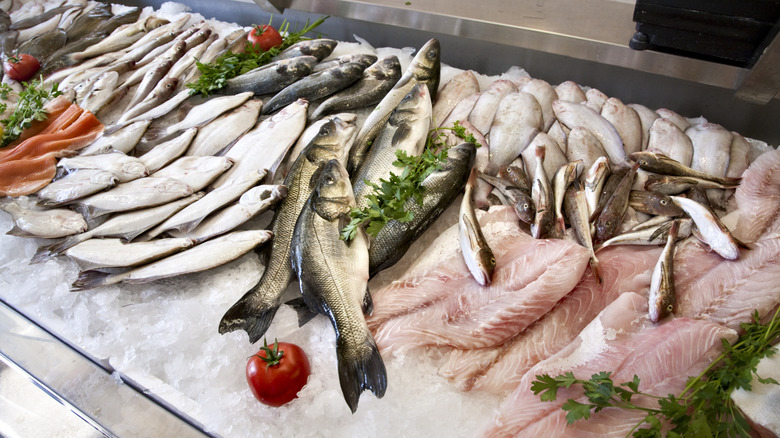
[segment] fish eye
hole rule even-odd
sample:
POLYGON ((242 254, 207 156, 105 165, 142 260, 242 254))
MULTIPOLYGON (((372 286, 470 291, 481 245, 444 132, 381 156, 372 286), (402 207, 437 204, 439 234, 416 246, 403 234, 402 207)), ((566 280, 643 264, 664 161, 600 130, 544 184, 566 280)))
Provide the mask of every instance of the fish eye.
POLYGON ((674 305, 671 304, 667 305, 666 309, 668 312, 672 312, 673 308, 673 306, 674 305))
POLYGON ((665 206, 666 204, 667 206, 667 202, 666 200, 663 200, 659 201, 660 204, 665 206))
POLYGON ((639 161, 640 165, 647 166, 648 164, 647 160, 641 160, 639 161))
POLYGON ((493 265, 495 265, 496 261, 497 260, 493 257, 491 257, 490 262, 493 265))
POLYGON ((335 180, 334 179, 331 175, 326 175, 324 178, 324 182, 329 185, 334 183, 335 180))

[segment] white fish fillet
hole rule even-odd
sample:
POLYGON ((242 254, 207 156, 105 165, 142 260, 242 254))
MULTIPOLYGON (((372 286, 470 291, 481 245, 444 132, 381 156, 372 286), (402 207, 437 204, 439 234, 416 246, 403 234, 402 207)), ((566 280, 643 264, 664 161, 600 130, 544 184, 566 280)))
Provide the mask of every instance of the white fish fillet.
POLYGON ((743 174, 741 185, 736 190, 734 197, 739 210, 739 220, 733 232, 734 236, 744 242, 753 242, 763 235, 769 233, 776 233, 780 231, 780 225, 777 220, 780 216, 780 151, 772 150, 761 155, 753 162, 743 174))

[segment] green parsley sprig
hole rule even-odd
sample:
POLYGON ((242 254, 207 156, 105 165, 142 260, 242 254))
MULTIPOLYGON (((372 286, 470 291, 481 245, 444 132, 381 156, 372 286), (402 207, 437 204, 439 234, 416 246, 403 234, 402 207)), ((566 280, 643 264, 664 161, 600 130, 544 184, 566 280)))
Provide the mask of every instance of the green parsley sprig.
POLYGON ((447 152, 450 146, 447 142, 443 130, 450 130, 458 137, 468 142, 472 142, 479 146, 474 137, 466 132, 465 128, 456 121, 452 128, 438 128, 431 131, 423 153, 419 156, 411 156, 400 150, 395 151, 397 160, 392 164, 403 169, 400 174, 390 173, 389 179, 381 179, 379 184, 365 180, 366 184, 373 188, 373 192, 367 196, 368 206, 362 209, 353 208, 350 213, 351 220, 341 231, 341 240, 349 241, 354 238, 360 226, 366 225, 366 232, 372 236, 376 236, 383 227, 390 221, 408 222, 414 219, 413 212, 405 210, 405 204, 410 200, 415 200, 418 204, 422 204, 423 187, 422 183, 432 173, 440 169, 447 157, 447 152))
MULTIPOLYGON (((0 121, 4 126, 4 131, 0 143, 0 147, 6 146, 18 138, 25 129, 29 127, 32 122, 36 120, 40 121, 45 119, 48 113, 44 107, 46 102, 62 94, 58 89, 58 83, 53 84, 51 90, 46 90, 41 87, 43 79, 41 78, 30 83, 22 82, 23 89, 19 94, 15 109, 9 117, 0 121)), ((6 100, 12 89, 4 84, 0 88, 0 99, 6 100)), ((8 106, 4 103, 0 105, 0 113, 4 112, 8 106)))
POLYGON ((632 381, 615 384, 611 378, 611 373, 603 371, 592 375, 589 380, 578 379, 570 372, 554 377, 538 374, 530 389, 544 401, 555 401, 559 389, 579 385, 583 388, 587 404, 569 398, 562 406, 569 425, 580 419, 588 420, 592 412, 598 412, 607 407, 613 407, 641 411, 647 414, 629 433, 638 438, 661 437, 663 425, 667 422, 674 427, 667 433, 667 437, 704 436, 712 437, 729 436, 749 437, 751 429, 743 414, 734 404, 731 395, 737 389, 751 390, 751 381, 754 375, 762 384, 779 384, 773 379, 759 377, 755 368, 763 357, 770 357, 777 352, 772 346, 780 334, 780 308, 769 323, 761 324, 758 313, 754 313, 753 322, 741 324, 744 333, 733 346, 723 339, 723 353, 699 375, 689 379, 686 387, 680 395, 656 396, 639 391, 640 378, 635 375, 632 381), (631 403, 634 396, 650 397, 657 400, 658 408, 649 408, 631 403))
POLYGON ((247 40, 248 47, 241 53, 228 52, 223 54, 212 63, 203 63, 196 59, 196 65, 201 74, 196 81, 186 84, 193 94, 201 93, 204 97, 226 86, 227 80, 248 72, 268 63, 272 58, 291 46, 306 39, 305 35, 313 30, 324 22, 329 16, 323 16, 310 25, 308 21, 300 31, 289 32, 289 23, 285 20, 277 31, 284 37, 281 45, 272 48, 267 51, 257 50, 252 47, 252 43, 247 40))

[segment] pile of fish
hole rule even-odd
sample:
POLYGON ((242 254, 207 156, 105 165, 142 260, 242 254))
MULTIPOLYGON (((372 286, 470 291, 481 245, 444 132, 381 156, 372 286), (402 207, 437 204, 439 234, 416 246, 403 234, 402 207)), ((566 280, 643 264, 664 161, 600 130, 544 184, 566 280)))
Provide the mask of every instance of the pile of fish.
MULTIPOLYGON (((57 83, 65 95, 48 104, 49 118, 0 153, 1 208, 14 217, 13 235, 57 239, 40 247, 32 263, 66 255, 82 269, 71 290, 148 282, 217 267, 256 249, 265 263, 261 279, 224 313, 218 332, 244 330, 253 344, 263 337, 284 302, 298 309, 301 325, 316 314, 325 314, 334 326, 341 390, 353 413, 364 389, 382 398, 388 383, 384 360, 393 352, 422 347, 443 358, 438 371, 465 390, 477 389, 508 395, 502 409, 484 433, 489 436, 570 432, 556 405, 540 402, 528 389, 535 374, 573 370, 580 378, 605 368, 629 375, 654 369, 648 392, 674 392, 718 354, 722 337, 731 340, 755 309, 763 316, 779 304, 777 223, 780 154, 772 150, 751 162, 751 145, 743 136, 702 119, 687 119, 672 111, 629 104, 569 81, 555 86, 536 78, 497 79, 482 89, 474 72, 464 71, 441 85, 441 47, 435 38, 422 45, 405 71, 397 57, 366 53, 332 56, 338 42, 325 38, 303 41, 280 53, 271 63, 227 81, 218 94, 204 98, 185 87, 200 76, 194 60, 206 63, 245 46, 246 29, 221 33, 185 14, 172 22, 132 7, 114 15, 110 4, 71 0, 43 8, 32 2, 0 17, 2 58, 22 50, 41 59, 45 86, 57 83), (417 157, 438 133, 447 137, 448 158, 423 181, 421 199, 406 202, 411 221, 391 220, 372 238, 360 228, 350 242, 339 238, 353 208, 369 207, 373 188, 403 171, 395 165, 397 151, 417 157), (369 280, 398 262, 411 246, 461 196, 455 225, 431 243, 413 268, 385 287, 369 291, 369 280), (53 130, 68 138, 57 151, 39 138, 53 130), (25 161, 46 162, 36 172, 4 170, 25 161), (63 116, 75 125, 82 113, 94 123, 71 134, 63 116), (257 229, 257 216, 273 209, 269 229, 257 229), (300 291, 297 300, 288 301, 287 288, 297 278, 300 291), (477 140, 469 143, 453 134, 460 126, 477 140), (668 350, 688 351, 688 355, 668 357, 668 350)), ((625 435, 636 419, 602 413, 583 427, 625 435)))

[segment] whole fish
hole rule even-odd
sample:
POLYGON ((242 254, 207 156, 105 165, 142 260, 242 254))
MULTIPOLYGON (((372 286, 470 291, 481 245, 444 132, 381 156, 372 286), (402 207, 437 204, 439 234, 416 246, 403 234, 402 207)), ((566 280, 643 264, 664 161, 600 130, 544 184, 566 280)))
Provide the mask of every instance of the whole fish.
MULTIPOLYGON (((146 72, 142 78, 132 97, 125 107, 126 111, 142 101, 148 96, 170 69, 173 64, 173 61, 169 59, 164 59, 146 72)), ((130 86, 123 85, 128 88, 130 86)))
POLYGON ((504 97, 509 94, 518 92, 517 86, 513 82, 503 79, 499 79, 490 84, 486 90, 481 93, 468 116, 468 121, 472 123, 478 130, 484 134, 489 134, 493 120, 500 104, 504 97))
POLYGON ((544 146, 545 150, 544 171, 547 174, 548 180, 552 180, 557 170, 562 166, 571 161, 578 161, 576 160, 569 160, 566 155, 562 152, 560 145, 549 135, 540 131, 533 138, 530 144, 521 153, 522 160, 525 164, 526 173, 529 175, 535 175, 536 171, 536 160, 535 158, 537 146, 544 146))
POLYGON ((230 146, 256 124, 263 102, 258 99, 251 99, 237 108, 216 118, 197 130, 197 134, 186 151, 186 155, 204 156, 209 155, 216 155, 230 146))
POLYGON ((264 335, 281 303, 282 295, 294 275, 290 259, 290 250, 295 223, 313 189, 312 176, 331 159, 346 160, 347 142, 354 136, 355 126, 347 124, 338 119, 334 119, 324 125, 318 134, 296 160, 284 182, 288 190, 288 194, 276 209, 271 227, 274 237, 267 255, 266 267, 259 282, 233 305, 225 314, 219 324, 219 332, 222 334, 239 329, 245 330, 249 336, 250 343, 254 343, 264 335))
MULTIPOLYGON (((186 42, 181 38, 187 33, 182 33, 175 39, 164 53, 156 55, 152 61, 144 63, 145 57, 140 61, 136 62, 136 69, 129 77, 125 79, 122 85, 127 87, 131 87, 142 82, 145 78, 149 77, 151 71, 155 71, 154 76, 158 78, 164 77, 170 69, 186 52, 186 42)), ((154 54, 156 52, 152 51, 147 56, 154 54)))
POLYGON ((280 91, 289 85, 309 74, 317 62, 317 58, 313 56, 299 56, 274 62, 227 80, 224 88, 220 89, 218 93, 235 94, 250 91, 257 95, 272 94, 280 91))
POLYGON ((126 125, 121 129, 109 134, 105 132, 87 147, 81 150, 80 155, 83 156, 104 154, 113 150, 128 154, 140 140, 146 130, 152 121, 146 120, 126 125))
POLYGON ((587 97, 585 93, 580 86, 576 83, 572 81, 564 81, 555 87, 556 94, 558 95, 559 100, 563 100, 576 103, 581 103, 586 101, 587 97))
MULTIPOLYGON (((174 78, 166 77, 158 83, 152 91, 145 99, 123 114, 121 118, 113 125, 120 128, 130 123, 139 121, 144 117, 139 117, 160 105, 167 100, 172 95, 178 84, 178 79, 174 78)), ((189 90, 186 95, 189 96, 189 90)), ((110 129, 106 128, 107 132, 110 129)))
MULTIPOLYGON (((533 95, 523 92, 514 92, 506 95, 500 100, 491 124, 488 129, 490 134, 490 157, 489 168, 497 170, 508 165, 528 147, 543 127, 543 115, 541 107, 533 95)), ((489 132, 486 130, 480 130, 483 134, 489 132)), ((479 125, 473 125, 478 129, 479 125)))
POLYGON ((41 206, 52 207, 68 203, 110 188, 114 186, 119 182, 117 177, 112 173, 107 171, 96 169, 84 169, 82 170, 70 173, 63 177, 52 182, 36 193, 41 206))
POLYGON ((471 70, 465 70, 454 76, 448 83, 444 84, 437 94, 437 97, 433 107, 433 121, 435 127, 441 126, 458 103, 467 97, 472 95, 480 90, 479 83, 473 71, 471 70))
POLYGON ((337 41, 330 39, 321 38, 319 39, 305 40, 291 46, 272 58, 272 62, 301 56, 313 56, 317 58, 318 62, 324 59, 332 53, 337 44, 337 41))
POLYGON ((472 199, 472 193, 477 177, 477 170, 472 168, 466 184, 464 193, 459 212, 459 238, 461 251, 466 265, 477 283, 483 286, 490 285, 496 261, 493 253, 483 234, 475 213, 475 209, 472 199))
POLYGON ((400 175, 404 170, 393 164, 397 161, 396 151, 400 150, 410 156, 421 156, 427 142, 431 119, 432 106, 429 92, 425 84, 416 84, 399 104, 390 116, 387 123, 377 136, 365 159, 354 175, 354 192, 357 208, 362 209, 369 205, 369 196, 374 190, 371 184, 381 184, 381 180, 389 180, 391 172, 400 175))
POLYGON ((552 231, 555 221, 554 202, 554 195, 552 187, 544 169, 545 151, 545 147, 541 145, 537 145, 535 150, 536 168, 532 185, 532 198, 534 202, 535 214, 533 223, 531 227, 532 234, 534 238, 539 239, 546 237, 552 231))
POLYGON ((570 102, 559 100, 553 103, 553 108, 556 118, 569 129, 573 129, 579 126, 585 128, 599 140, 610 160, 615 166, 624 167, 629 166, 622 140, 614 127, 598 113, 586 105, 577 104, 570 102))
POLYGON ((685 166, 690 166, 693 155, 693 145, 690 138, 672 122, 667 119, 659 117, 655 120, 650 128, 648 142, 646 150, 650 152, 660 153, 680 163, 685 166))
POLYGON ((576 238, 579 243, 589 251, 590 255, 590 266, 598 282, 601 283, 603 275, 600 264, 595 254, 589 219, 590 215, 584 190, 578 181, 574 181, 566 190, 563 202, 563 208, 576 238))
POLYGON ((265 103, 260 114, 269 114, 299 99, 310 101, 320 100, 346 88, 359 80, 365 68, 362 64, 355 62, 336 66, 318 73, 311 74, 297 81, 281 90, 265 103))
POLYGON ((195 242, 191 239, 183 238, 168 238, 147 242, 137 242, 127 243, 117 238, 104 238, 102 239, 89 239, 74 246, 65 251, 65 255, 77 264, 82 271, 89 270, 102 270, 110 268, 128 268, 149 263, 193 246, 195 242))
POLYGON ((106 171, 114 175, 118 180, 118 182, 126 182, 149 175, 149 171, 142 161, 137 158, 118 152, 95 155, 81 155, 73 157, 60 159, 56 166, 68 172, 72 172, 77 170, 92 169, 106 171))
POLYGON ((27 41, 37 35, 39 35, 54 31, 57 27, 61 18, 61 14, 53 16, 47 20, 35 26, 29 28, 23 29, 18 29, 18 42, 21 43, 27 41))
POLYGON ((546 81, 539 79, 533 78, 520 88, 521 92, 529 93, 535 97, 540 106, 543 121, 540 129, 544 132, 547 132, 555 120, 554 113, 552 107, 553 102, 559 98, 554 88, 546 81))
POLYGON ((634 178, 640 164, 636 163, 632 167, 615 188, 613 193, 606 202, 603 208, 600 212, 594 223, 595 229, 594 240, 599 243, 607 240, 615 235, 619 229, 621 225, 628 206, 630 193, 634 178))
POLYGON ((331 68, 336 66, 354 62, 361 64, 364 68, 368 68, 372 64, 376 63, 378 59, 376 55, 365 53, 354 53, 339 56, 329 60, 320 62, 313 68, 311 73, 317 73, 331 68))
POLYGON ((112 94, 119 78, 119 74, 115 71, 109 71, 100 75, 93 84, 90 90, 81 101, 79 105, 86 110, 91 112, 96 113, 105 105, 113 99, 112 94))
POLYGON ((387 375, 383 361, 364 317, 364 313, 371 313, 371 298, 368 289, 369 271, 368 240, 364 233, 360 233, 348 243, 340 239, 342 221, 356 204, 347 172, 339 160, 332 160, 326 164, 317 184, 302 211, 296 223, 291 246, 291 259, 292 267, 299 279, 301 294, 306 305, 311 311, 328 316, 335 330, 340 385, 346 402, 352 412, 356 411, 361 393, 368 388, 380 399, 384 394, 387 384, 387 375), (323 258, 321 254, 329 254, 328 258, 323 258))
POLYGON ((615 236, 601 244, 597 249, 597 251, 609 246, 624 245, 631 245, 654 246, 663 245, 666 241, 669 230, 673 221, 677 221, 679 225, 678 234, 679 239, 685 238, 691 235, 693 223, 691 219, 686 218, 673 220, 667 217, 657 216, 659 222, 647 227, 645 223, 639 224, 643 227, 636 227, 632 230, 615 236))
POLYGON ((194 229, 184 234, 171 229, 168 233, 176 237, 186 237, 201 242, 211 238, 231 231, 255 216, 268 210, 280 202, 287 194, 287 187, 280 185, 262 185, 250 189, 242 195, 237 202, 207 217, 194 229))
POLYGON ((66 64, 74 64, 99 55, 110 52, 115 52, 127 48, 142 38, 148 32, 168 23, 168 20, 153 16, 149 16, 138 20, 134 23, 125 25, 118 28, 104 39, 98 43, 91 46, 80 52, 72 53, 66 56, 67 59, 66 64))
POLYGON ((641 150, 647 149, 648 147, 650 136, 650 130, 655 121, 661 117, 653 110, 641 104, 632 103, 626 105, 636 112, 639 118, 642 131, 642 143, 641 150))
POLYGON ((662 154, 658 154, 648 151, 643 151, 631 154, 631 159, 639 163, 641 168, 645 170, 663 175, 693 177, 712 181, 724 185, 730 185, 738 184, 742 178, 735 178, 719 176, 697 171, 678 162, 662 154))
POLYGON ((150 173, 154 173, 172 162, 182 156, 189 147, 198 132, 198 128, 190 128, 172 139, 159 144, 138 158, 143 163, 150 173))
MULTIPOLYGON (((169 98, 163 99, 159 99, 155 96, 155 105, 150 102, 145 111, 135 116, 129 118, 122 123, 134 123, 140 121, 150 121, 161 117, 169 113, 191 97, 190 90, 182 90, 169 98)), ((165 84, 166 92, 168 96, 174 91, 178 81, 169 84, 165 84)), ((166 82, 166 79, 160 82, 166 82)))
POLYGON ((357 119, 357 114, 353 113, 340 113, 338 114, 325 116, 316 121, 309 123, 299 137, 289 154, 280 167, 281 171, 276 171, 275 180, 281 182, 286 176, 290 168, 301 152, 319 132, 320 128, 326 123, 335 118, 338 118, 347 123, 355 123, 357 119))
POLYGON ((421 235, 428 227, 453 201, 464 187, 473 165, 477 147, 472 143, 463 143, 449 149, 447 159, 439 170, 435 171, 422 182, 423 192, 421 205, 414 200, 408 200, 404 210, 413 212, 414 216, 410 222, 389 221, 372 240, 369 248, 370 272, 372 276, 382 270, 396 263, 403 255, 415 239, 421 235))
POLYGON ((211 121, 220 115, 235 108, 240 106, 254 95, 250 92, 246 92, 240 94, 228 96, 223 96, 212 98, 205 102, 192 108, 187 114, 187 116, 181 121, 168 127, 166 132, 169 134, 195 127, 199 127, 211 121))
POLYGON ((642 128, 641 121, 638 114, 631 108, 615 97, 611 97, 605 101, 601 110, 600 115, 612 124, 615 129, 618 133, 623 143, 625 153, 628 154, 642 150, 642 128))
POLYGON ((661 193, 641 190, 631 190, 629 197, 629 206, 636 211, 656 216, 661 216, 674 217, 681 216, 685 213, 680 208, 676 206, 669 196, 661 193))
POLYGON ((79 233, 87 230, 87 224, 83 216, 69 209, 62 208, 56 209, 42 209, 35 206, 31 199, 25 196, 14 198, 6 196, 0 198, 0 209, 11 215, 14 225, 6 234, 24 237, 59 238, 79 233))
POLYGON ((65 45, 67 39, 67 35, 63 29, 55 29, 54 30, 41 34, 35 36, 19 45, 18 49, 19 53, 26 53, 31 55, 41 62, 46 62, 50 56, 65 45))
POLYGON ((554 198, 555 223, 552 235, 559 238, 563 237, 565 233, 565 221, 562 209, 566 192, 571 184, 577 180, 581 172, 582 166, 582 162, 570 162, 560 167, 554 176, 552 183, 554 198))
POLYGON ((234 160, 228 157, 224 157, 205 156, 203 157, 182 157, 169 164, 151 175, 153 177, 157 177, 170 178, 181 182, 191 187, 193 191, 197 191, 201 190, 207 186, 219 176, 232 167, 234 160))
POLYGON ((440 42, 434 38, 425 43, 413 59, 410 65, 396 84, 369 115, 363 123, 351 150, 347 168, 351 175, 355 173, 365 158, 371 143, 385 124, 393 111, 401 101, 417 83, 423 83, 427 85, 432 100, 435 98, 439 83, 441 66, 440 57, 440 42))
MULTIPOLYGON (((129 60, 138 63, 153 50, 173 41, 176 36, 181 32, 169 29, 167 26, 156 29, 160 32, 155 32, 155 37, 147 40, 142 39, 136 42, 133 46, 129 47, 127 52, 122 55, 118 60, 118 62, 127 61, 129 60)), ((148 32, 147 36, 152 35, 154 32, 148 32)))
POLYGON ((195 69, 196 61, 204 58, 204 55, 208 48, 216 42, 219 37, 217 33, 212 33, 211 29, 204 29, 194 35, 190 38, 194 38, 204 34, 209 36, 202 42, 200 42, 195 46, 191 48, 188 41, 187 50, 180 59, 175 62, 168 73, 168 76, 179 78, 179 86, 181 89, 184 85, 184 78, 189 75, 190 70, 195 69))
POLYGON ((176 212, 205 195, 201 192, 157 206, 113 215, 99 226, 50 245, 40 247, 31 260, 31 264, 44 262, 60 254, 69 248, 79 243, 95 237, 118 237, 126 241, 131 241, 147 230, 163 221, 176 212))
MULTIPOLYGON (((693 145, 693 155, 691 163, 691 169, 718 177, 725 177, 729 164, 731 146, 733 137, 732 133, 721 126, 713 123, 706 123, 692 126, 685 131, 686 135, 690 138, 693 145)), ((720 190, 711 189, 707 191, 708 196, 713 204, 722 207, 724 193, 720 190)))
POLYGON ((500 170, 498 176, 506 180, 510 181, 513 185, 522 190, 530 193, 532 184, 528 182, 527 172, 522 168, 523 160, 520 160, 519 165, 512 164, 500 170))
POLYGON ((12 23, 9 16, 9 25, 3 30, 20 30, 34 27, 50 20, 54 17, 59 16, 75 6, 70 5, 66 5, 49 9, 41 14, 37 14, 31 17, 13 22, 12 23))
POLYGON ((691 125, 687 120, 687 119, 676 112, 670 109, 666 108, 660 108, 655 111, 661 117, 668 120, 673 123, 682 131, 687 130, 691 125))
POLYGON ((147 177, 120 184, 110 190, 92 195, 86 198, 80 199, 76 205, 76 210, 81 212, 88 219, 99 217, 107 214, 155 206, 193 194, 193 190, 190 186, 172 178, 156 177, 147 177))
POLYGON ((583 187, 588 206, 589 215, 593 214, 597 207, 602 190, 610 172, 609 165, 609 161, 606 155, 598 158, 586 172, 584 176, 583 187))
POLYGON ((237 231, 202 243, 193 247, 148 264, 130 270, 125 272, 110 274, 97 271, 82 271, 71 287, 71 291, 80 291, 102 286, 121 283, 134 284, 144 283, 185 274, 203 271, 219 266, 234 260, 271 238, 272 234, 266 230, 251 230, 247 231, 237 231))
POLYGON ((500 191, 500 192, 507 200, 509 204, 514 208, 515 212, 520 220, 528 224, 533 223, 535 213, 534 204, 530 194, 530 189, 523 189, 499 177, 494 177, 480 173, 479 177, 487 182, 500 191))
POLYGON ((624 168, 618 168, 608 175, 598 196, 598 201, 595 209, 591 214, 591 221, 595 220, 603 209, 606 203, 612 195, 617 187, 628 172, 628 169, 624 168))
POLYGON ((692 219, 699 232, 697 236, 713 250, 726 260, 736 260, 739 256, 739 251, 738 244, 729 231, 715 214, 708 208, 693 200, 677 196, 671 196, 672 200, 692 219))
POLYGON ((153 238, 168 230, 175 230, 186 233, 195 228, 209 214, 236 200, 248 190, 262 180, 266 175, 265 170, 248 172, 240 178, 219 187, 207 193, 204 197, 181 210, 146 234, 147 238, 153 238))
POLYGON ((312 114, 308 120, 317 120, 324 115, 341 111, 358 109, 378 104, 397 82, 401 76, 401 67, 398 58, 394 56, 390 56, 378 61, 364 70, 359 81, 352 85, 332 95, 322 102, 312 114))
POLYGON ((721 184, 706 179, 684 176, 649 175, 644 185, 646 190, 661 193, 668 195, 676 195, 687 191, 694 187, 699 187, 703 189, 734 189, 740 184, 737 182, 730 184, 721 184))
POLYGON ((673 221, 667 236, 666 244, 652 273, 648 298, 649 302, 649 316, 651 320, 656 323, 672 313, 675 307, 676 298, 674 282, 673 265, 675 249, 675 245, 679 225, 677 221, 673 221))

